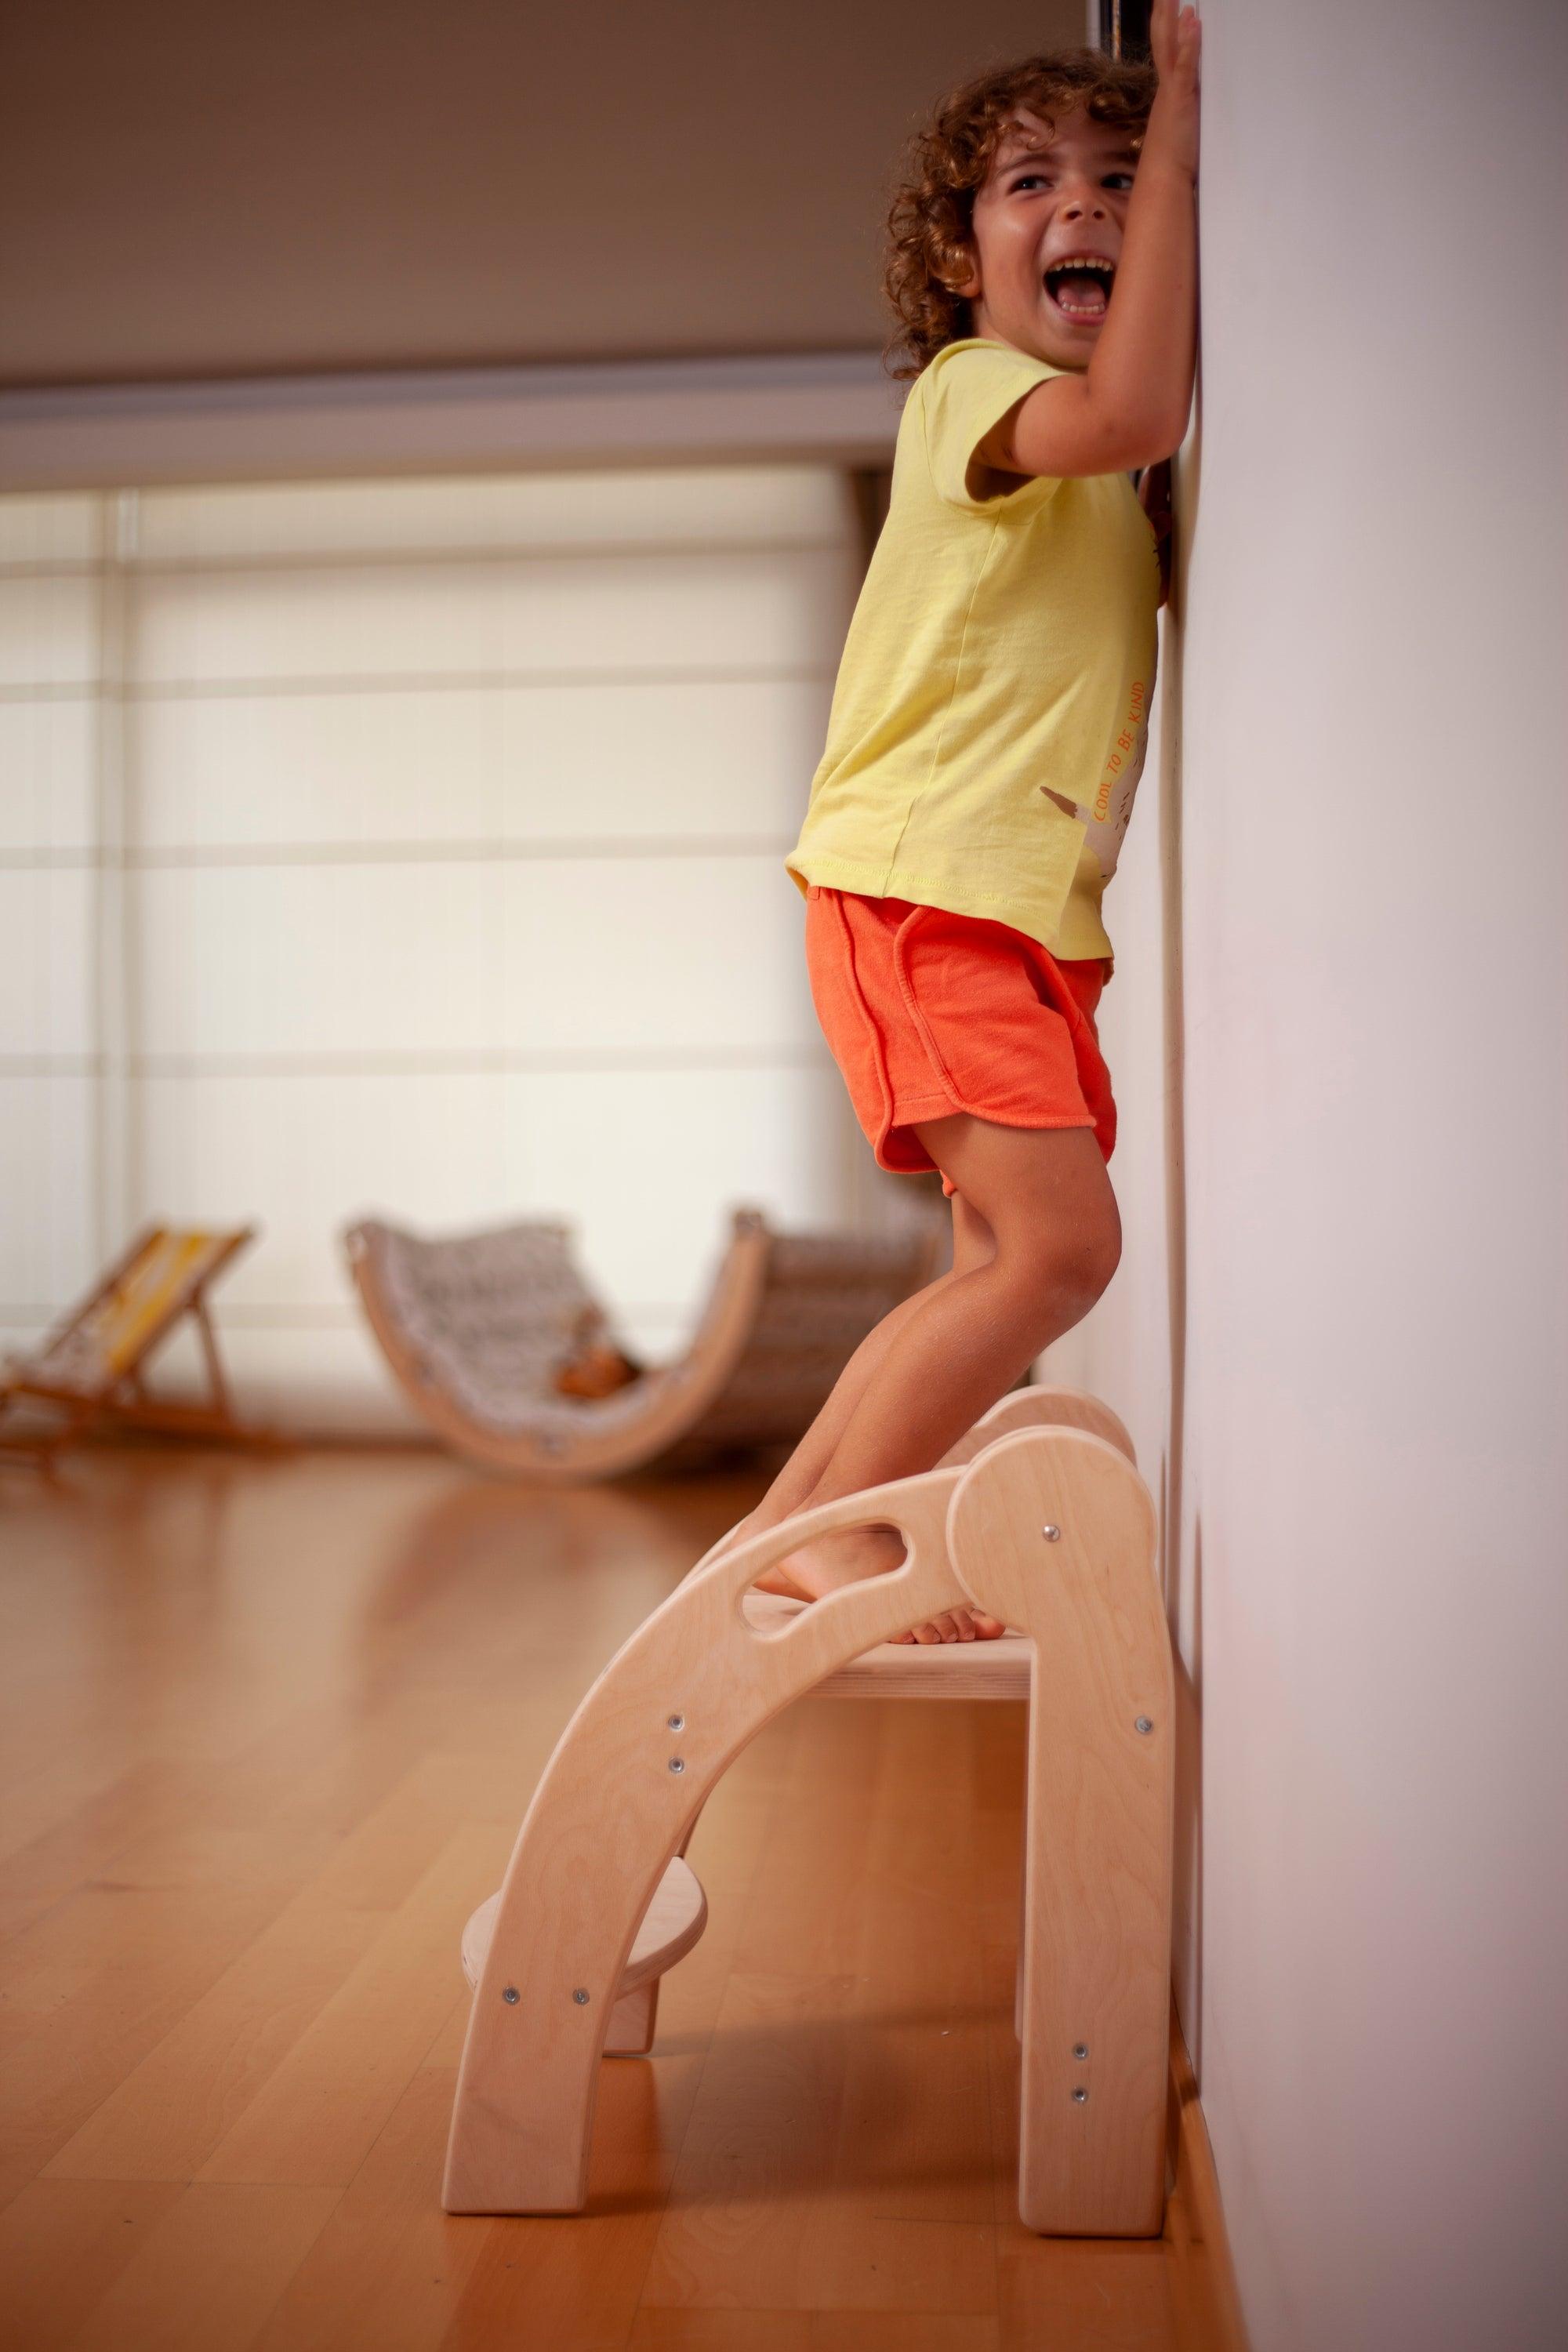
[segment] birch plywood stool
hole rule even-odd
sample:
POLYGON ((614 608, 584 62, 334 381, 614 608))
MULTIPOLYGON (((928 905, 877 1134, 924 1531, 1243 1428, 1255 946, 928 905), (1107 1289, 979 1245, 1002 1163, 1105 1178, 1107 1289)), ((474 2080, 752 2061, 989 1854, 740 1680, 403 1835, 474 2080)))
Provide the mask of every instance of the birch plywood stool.
POLYGON ((683 1853, 705 1798, 733 1757, 783 1707, 805 1693, 1016 1698, 1030 1706, 1017 2026, 1021 2046, 1020 2219, 1043 2234, 1156 2235, 1163 2221, 1173 1814, 1173 1680, 1168 1633, 1154 1570, 1155 1512, 1119 1423, 1094 1401, 1029 1390, 1003 1401, 938 1469, 816 1508, 705 1559, 627 1642, 585 1696, 552 1754, 527 1812, 501 1891, 468 1922, 463 1960, 476 1987, 451 2127, 443 2201, 448 2212, 563 2213, 583 2208, 600 2058, 651 2046, 658 1976, 693 1946, 705 1922, 704 1897, 683 1853), (807 1605, 747 1590, 763 1569, 813 1536, 869 1524, 896 1528, 907 1546, 902 1565, 807 1605), (1010 1629, 994 1643, 913 1646, 891 1638, 955 1603, 974 1602, 1010 1629), (1080 1425, 1037 1425, 1052 1394, 1080 1425))

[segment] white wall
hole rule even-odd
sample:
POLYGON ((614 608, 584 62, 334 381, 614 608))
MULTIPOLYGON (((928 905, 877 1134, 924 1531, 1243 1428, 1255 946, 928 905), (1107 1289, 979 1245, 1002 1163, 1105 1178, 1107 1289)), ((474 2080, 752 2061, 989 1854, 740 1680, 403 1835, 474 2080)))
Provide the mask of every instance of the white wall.
POLYGON ((402 1417, 349 1297, 337 1230, 367 1209, 444 1229, 547 1213, 577 1222, 588 1267, 640 1348, 673 1350, 698 1308, 731 1202, 754 1200, 788 1223, 839 1223, 855 1204, 858 1137, 811 1011, 801 950, 801 904, 782 869, 815 763, 861 556, 848 485, 827 467, 759 467, 324 484, 0 499, 0 1325, 25 1344, 142 1220, 262 1221, 265 1238, 216 1294, 217 1318, 244 1402, 299 1425, 391 1426, 402 1417))
POLYGON ((1568 928, 1563 803, 1563 13, 1448 0, 1420 14, 1211 0, 1205 13, 1201 415, 1183 470, 1186 593, 1165 644, 1164 776, 1136 821, 1108 911, 1120 956, 1103 1021, 1126 1123, 1114 1168, 1129 1236, 1121 1274, 1096 1314, 1054 1357, 1121 1404, 1168 1499, 1167 1587, 1202 1709, 1201 1820, 1176 1969, 1257 2352, 1542 2352, 1564 2341, 1564 941, 1568 928))

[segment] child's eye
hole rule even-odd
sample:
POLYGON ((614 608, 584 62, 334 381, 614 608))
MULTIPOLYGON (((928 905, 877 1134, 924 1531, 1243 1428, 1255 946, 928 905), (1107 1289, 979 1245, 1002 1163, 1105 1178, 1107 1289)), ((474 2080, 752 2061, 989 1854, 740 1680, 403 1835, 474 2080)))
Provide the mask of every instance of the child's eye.
POLYGON ((1123 184, 1127 188, 1131 188, 1133 184, 1134 174, 1123 172, 1107 175, 1108 182, 1115 181, 1123 184))

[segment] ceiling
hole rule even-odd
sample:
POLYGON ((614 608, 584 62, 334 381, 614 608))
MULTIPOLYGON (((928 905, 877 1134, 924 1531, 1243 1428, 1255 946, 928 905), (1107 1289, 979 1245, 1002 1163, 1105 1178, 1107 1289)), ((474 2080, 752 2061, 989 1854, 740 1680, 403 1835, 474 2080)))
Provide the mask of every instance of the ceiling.
POLYGON ((1084 0, 986 0, 971 15, 940 0, 804 0, 784 9, 709 0, 681 5, 545 7, 492 0, 275 0, 245 8, 201 0, 85 0, 79 5, 12 11, 0 104, 0 385, 15 389, 322 371, 491 366, 531 362, 865 350, 882 341, 878 247, 891 174, 907 134, 936 94, 987 64, 1083 38, 1084 0))

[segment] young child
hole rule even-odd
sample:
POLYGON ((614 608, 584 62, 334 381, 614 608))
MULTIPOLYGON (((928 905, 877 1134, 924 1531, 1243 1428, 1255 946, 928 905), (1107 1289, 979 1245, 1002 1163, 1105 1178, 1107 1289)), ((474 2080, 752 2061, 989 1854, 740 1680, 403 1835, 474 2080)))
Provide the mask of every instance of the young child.
MULTIPOLYGON (((1154 0, 1152 68, 1076 49, 988 74, 945 102, 916 145, 912 180, 894 202, 889 284, 913 383, 900 425, 889 513, 848 632, 824 752, 789 871, 806 897, 806 952, 816 1012, 881 1167, 941 1172, 953 1208, 953 1269, 892 1313, 864 1342, 762 1505, 727 1540, 761 1531, 795 1510, 929 1468, 1104 1291, 1120 1257, 1120 1220, 1107 1173, 1117 1117, 1093 1020, 1112 953, 1100 917, 1142 761, 1162 590, 1157 537, 1128 477, 1171 456, 1185 434, 1194 369, 1199 26, 1193 8, 1154 0)), ((903 1546, 891 1531, 860 1530, 805 1545, 758 1581, 806 1599, 899 1564, 903 1546)), ((925 1642, 995 1637, 1004 1628, 977 1611, 957 1608, 904 1638, 925 1642)))

